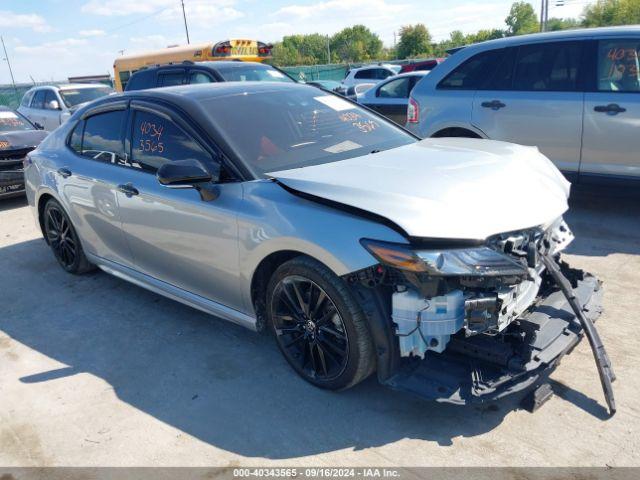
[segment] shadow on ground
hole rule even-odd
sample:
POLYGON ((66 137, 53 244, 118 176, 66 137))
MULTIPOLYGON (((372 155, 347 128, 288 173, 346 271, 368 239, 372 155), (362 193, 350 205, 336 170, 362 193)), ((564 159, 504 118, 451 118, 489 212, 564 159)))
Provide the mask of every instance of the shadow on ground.
MULTIPOLYGON (((0 322, 0 329, 15 340, 67 366, 53 371, 37 372, 19 379, 26 384, 59 381, 85 371, 109 383, 118 398, 145 413, 209 444, 244 456, 280 459, 318 454, 347 448, 362 449, 387 444, 405 438, 428 440, 450 446, 453 438, 479 435, 495 428, 516 407, 517 398, 482 407, 458 407, 427 402, 385 389, 373 378, 341 394, 318 390, 298 378, 283 360, 272 339, 214 318, 100 272, 78 277, 66 274, 58 267, 43 240, 39 239, 0 248, 0 266, 14 275, 3 288, 3 297, 11 299, 0 322)), ((598 202, 594 204, 577 202, 568 218, 578 237, 573 254, 604 255, 623 248, 626 253, 638 253, 638 205, 598 202), (612 234, 621 235, 620 242, 611 240, 612 234)), ((606 415, 594 400, 559 383, 553 387, 561 397, 597 417, 606 415)))
POLYGON ((0 212, 10 210, 27 206, 28 202, 25 196, 19 196, 17 197, 8 198, 4 199, 0 199, 0 212))
POLYGON ((587 188, 583 187, 574 189, 572 193, 569 212, 565 215, 565 219, 576 235, 574 242, 569 246, 567 253, 579 255, 596 256, 605 256, 613 253, 640 254, 640 194, 629 190, 621 190, 617 195, 613 191, 600 188, 587 188))

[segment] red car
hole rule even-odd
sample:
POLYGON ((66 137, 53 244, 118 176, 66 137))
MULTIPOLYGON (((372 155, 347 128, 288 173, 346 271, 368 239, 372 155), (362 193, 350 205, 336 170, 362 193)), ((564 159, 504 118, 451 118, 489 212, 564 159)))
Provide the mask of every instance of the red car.
POLYGON ((429 71, 436 67, 438 64, 443 62, 446 58, 432 58, 430 59, 413 61, 409 63, 402 66, 400 73, 403 73, 415 71, 429 71))

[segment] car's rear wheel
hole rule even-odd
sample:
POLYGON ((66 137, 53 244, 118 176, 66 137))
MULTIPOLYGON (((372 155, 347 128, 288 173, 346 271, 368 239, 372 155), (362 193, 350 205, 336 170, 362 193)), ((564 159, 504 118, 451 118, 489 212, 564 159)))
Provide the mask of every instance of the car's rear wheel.
POLYGON ((86 258, 77 234, 68 216, 60 204, 55 200, 51 199, 46 204, 44 210, 44 231, 49 245, 56 259, 63 269, 70 273, 79 274, 89 271, 95 268, 86 258))
POLYGON ((372 342, 364 313, 344 282, 325 266, 315 260, 305 257, 297 257, 281 265, 272 276, 267 291, 267 307, 269 319, 274 331, 278 345, 288 362, 304 379, 317 386, 333 390, 347 388, 356 384, 375 370, 375 359, 372 342))

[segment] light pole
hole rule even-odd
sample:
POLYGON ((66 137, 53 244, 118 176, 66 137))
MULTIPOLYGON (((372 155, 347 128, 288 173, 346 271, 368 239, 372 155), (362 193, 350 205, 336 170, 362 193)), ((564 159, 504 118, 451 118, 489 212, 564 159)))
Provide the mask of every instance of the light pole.
POLYGON ((186 16, 184 4, 184 0, 181 0, 181 4, 183 13, 183 17, 184 21, 186 35, 187 39, 187 43, 190 44, 189 34, 188 29, 186 16))
POLYGON ((13 87, 16 94, 17 94, 17 90, 9 59, 6 49, 4 41, 2 36, 0 36, 0 40, 2 44, 5 57, 4 56, 4 60, 6 60, 9 70, 13 87))

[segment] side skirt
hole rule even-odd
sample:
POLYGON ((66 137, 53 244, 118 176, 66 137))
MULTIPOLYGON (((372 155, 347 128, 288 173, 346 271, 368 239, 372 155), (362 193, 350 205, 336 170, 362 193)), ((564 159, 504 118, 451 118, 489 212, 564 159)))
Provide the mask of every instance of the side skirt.
POLYGON ((257 330, 255 318, 219 303, 205 298, 127 267, 103 258, 85 252, 87 259, 94 264, 107 273, 146 289, 204 312, 232 322, 255 331, 257 330))

